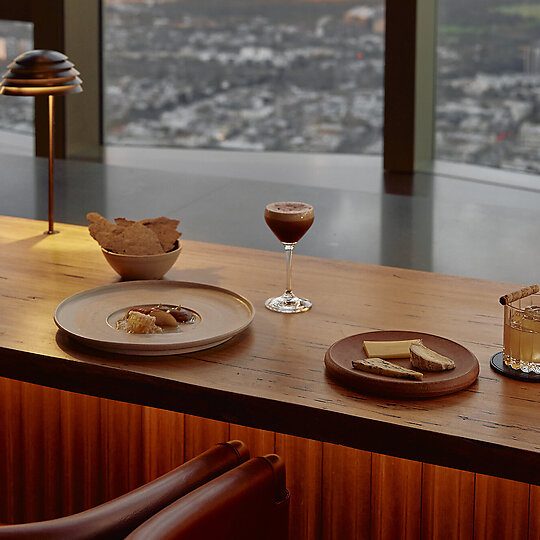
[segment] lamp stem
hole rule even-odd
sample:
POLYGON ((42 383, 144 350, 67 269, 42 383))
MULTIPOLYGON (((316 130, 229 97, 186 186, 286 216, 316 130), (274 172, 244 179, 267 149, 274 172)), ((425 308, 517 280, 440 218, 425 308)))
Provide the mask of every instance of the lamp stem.
POLYGON ((48 230, 46 234, 55 234, 54 227, 54 221, 53 217, 54 211, 54 191, 53 187, 54 179, 54 95, 48 95, 48 102, 49 124, 49 152, 48 175, 48 230))

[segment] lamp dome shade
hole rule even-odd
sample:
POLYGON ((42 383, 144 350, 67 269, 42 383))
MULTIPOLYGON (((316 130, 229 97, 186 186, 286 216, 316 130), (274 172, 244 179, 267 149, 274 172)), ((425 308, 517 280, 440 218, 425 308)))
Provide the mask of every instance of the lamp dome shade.
POLYGON ((51 50, 31 50, 20 55, 8 65, 8 70, 4 73, 0 82, 0 94, 26 96, 49 95, 62 95, 82 92, 82 80, 78 77, 80 73, 74 68, 74 64, 68 60, 67 56, 59 52, 51 50))

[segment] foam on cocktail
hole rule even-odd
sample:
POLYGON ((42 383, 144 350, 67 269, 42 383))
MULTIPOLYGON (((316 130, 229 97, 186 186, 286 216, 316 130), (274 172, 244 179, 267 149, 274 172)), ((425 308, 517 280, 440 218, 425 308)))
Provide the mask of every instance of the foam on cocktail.
POLYGON ((306 203, 296 202, 274 202, 266 206, 265 211, 265 220, 267 224, 281 242, 286 243, 296 243, 307 231, 312 225, 314 218, 314 210, 313 206, 306 203))
POLYGON ((266 206, 266 211, 272 214, 272 218, 284 221, 293 221, 305 219, 313 216, 314 212, 313 206, 306 203, 296 202, 274 202, 266 206))

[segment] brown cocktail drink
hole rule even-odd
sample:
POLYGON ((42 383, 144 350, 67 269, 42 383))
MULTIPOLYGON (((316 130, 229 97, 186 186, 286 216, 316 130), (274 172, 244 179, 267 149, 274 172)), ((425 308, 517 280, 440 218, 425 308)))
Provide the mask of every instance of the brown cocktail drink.
POLYGON ((286 243, 294 243, 298 242, 311 226, 314 220, 314 210, 313 206, 305 203, 297 202, 275 202, 266 206, 265 211, 265 220, 267 224, 281 242, 286 243))
POLYGON ((268 309, 282 313, 298 313, 309 310, 312 306, 309 300, 297 297, 292 291, 291 287, 292 265, 292 251, 297 242, 301 239, 314 222, 314 209, 312 205, 300 202, 274 202, 265 207, 265 220, 270 229, 283 244, 287 259, 287 273, 286 290, 281 296, 269 299, 264 303, 268 309))

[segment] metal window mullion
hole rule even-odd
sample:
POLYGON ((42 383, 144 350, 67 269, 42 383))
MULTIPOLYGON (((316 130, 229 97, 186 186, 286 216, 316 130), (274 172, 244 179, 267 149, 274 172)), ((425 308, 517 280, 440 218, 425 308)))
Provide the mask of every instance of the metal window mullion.
POLYGON ((436 43, 436 4, 434 0, 387 0, 386 13, 385 88, 384 135, 384 169, 388 171, 411 173, 430 164, 433 160, 434 130, 436 43))

